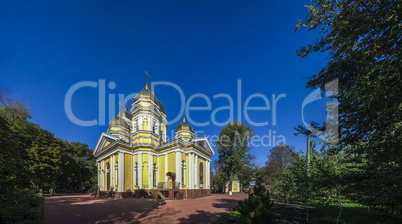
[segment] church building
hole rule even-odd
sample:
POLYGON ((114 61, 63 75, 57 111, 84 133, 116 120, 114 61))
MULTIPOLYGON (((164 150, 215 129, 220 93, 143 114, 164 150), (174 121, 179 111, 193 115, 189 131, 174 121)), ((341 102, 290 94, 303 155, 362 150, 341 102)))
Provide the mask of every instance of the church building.
POLYGON ((214 151, 206 137, 195 137, 193 128, 185 119, 177 126, 173 141, 167 141, 167 117, 164 105, 157 98, 147 84, 134 98, 130 111, 120 111, 116 117, 110 121, 107 131, 101 134, 93 154, 97 158, 98 176, 98 186, 101 192, 114 192, 115 197, 128 197, 159 196, 174 199, 178 194, 185 198, 193 198, 211 195, 210 186, 210 161, 214 151))

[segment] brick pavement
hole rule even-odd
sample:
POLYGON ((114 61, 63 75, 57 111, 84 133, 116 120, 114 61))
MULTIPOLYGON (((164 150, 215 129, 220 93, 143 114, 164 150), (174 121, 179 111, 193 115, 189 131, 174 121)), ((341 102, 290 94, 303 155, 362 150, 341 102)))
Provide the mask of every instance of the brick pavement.
POLYGON ((209 197, 195 199, 177 200, 137 199, 133 198, 123 199, 103 199, 93 198, 87 195, 81 194, 67 194, 51 197, 46 197, 45 202, 45 217, 51 224, 74 223, 95 223, 99 224, 108 223, 153 223, 157 224, 162 223, 194 223, 203 224, 212 223, 237 205, 239 200, 243 199, 248 196, 245 194, 235 194, 231 196, 223 194, 214 194, 209 197))

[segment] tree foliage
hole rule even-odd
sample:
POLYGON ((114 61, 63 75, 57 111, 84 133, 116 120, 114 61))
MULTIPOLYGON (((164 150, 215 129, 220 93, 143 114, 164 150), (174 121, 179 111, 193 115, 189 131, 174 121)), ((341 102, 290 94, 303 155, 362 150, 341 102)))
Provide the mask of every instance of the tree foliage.
POLYGON ((64 141, 56 137, 50 132, 41 128, 37 125, 28 121, 30 117, 29 110, 23 103, 14 101, 10 98, 2 91, 0 91, 0 187, 0 220, 11 223, 27 223, 37 219, 41 219, 43 210, 43 200, 34 195, 32 191, 38 192, 40 188, 45 190, 53 187, 57 192, 64 191, 81 191, 89 188, 95 184, 96 174, 95 161, 91 151, 87 145, 81 143, 64 141))
POLYGON ((270 199, 269 193, 262 184, 258 186, 254 186, 254 194, 249 195, 247 199, 240 201, 238 207, 235 209, 242 215, 239 223, 253 223, 257 224, 270 223, 273 216, 271 210, 273 203, 270 199))
POLYGON ((326 205, 330 203, 337 202, 338 198, 337 195, 340 194, 348 183, 344 178, 349 166, 344 158, 344 154, 333 154, 329 145, 323 143, 320 152, 315 150, 315 147, 312 148, 310 168, 310 177, 307 175, 306 156, 301 152, 293 154, 293 159, 290 164, 283 169, 273 184, 274 191, 278 194, 279 198, 287 201, 292 200, 300 201, 305 203, 312 200, 317 200, 322 202, 322 204, 326 205))
POLYGON ((356 200, 367 205, 376 206, 386 206, 400 212, 402 208, 402 105, 402 58, 402 2, 395 0, 344 0, 340 1, 328 0, 313 0, 311 5, 307 6, 309 12, 304 21, 299 21, 298 28, 319 29, 323 36, 316 43, 301 48, 298 53, 302 58, 313 52, 329 52, 329 60, 326 66, 309 80, 308 87, 314 88, 322 87, 327 83, 338 78, 339 90, 336 98, 339 102, 339 124, 341 128, 338 150, 345 152, 347 160, 355 166, 349 170, 347 179, 351 180, 349 192, 354 192, 356 200))
POLYGON ((284 169, 289 165, 290 165, 293 159, 294 149, 294 147, 285 144, 281 144, 272 148, 269 150, 268 159, 265 164, 265 167, 261 168, 264 170, 263 177, 263 181, 268 184, 273 183, 271 182, 275 181, 279 174, 281 174, 283 169, 284 169))
POLYGON ((227 180, 232 180, 233 177, 240 174, 240 170, 250 159, 250 155, 248 154, 249 148, 250 150, 249 144, 252 134, 252 129, 238 121, 230 123, 221 130, 217 143, 219 155, 219 164, 221 164, 221 171, 225 176, 227 180))

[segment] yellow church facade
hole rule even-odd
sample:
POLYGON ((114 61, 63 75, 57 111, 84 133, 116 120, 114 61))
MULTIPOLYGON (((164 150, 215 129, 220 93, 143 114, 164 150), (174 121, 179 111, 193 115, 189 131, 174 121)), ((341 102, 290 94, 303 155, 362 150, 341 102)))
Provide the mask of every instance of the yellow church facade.
POLYGON ((104 192, 115 192, 115 196, 120 197, 137 196, 135 197, 163 195, 172 199, 178 191, 185 197, 198 197, 210 195, 210 161, 214 151, 207 138, 194 136, 194 131, 190 124, 184 119, 177 127, 173 141, 167 141, 167 116, 164 106, 146 84, 144 88, 134 97, 130 111, 120 111, 116 117, 110 122, 107 131, 101 134, 93 154, 97 157, 98 177, 98 188, 104 192))

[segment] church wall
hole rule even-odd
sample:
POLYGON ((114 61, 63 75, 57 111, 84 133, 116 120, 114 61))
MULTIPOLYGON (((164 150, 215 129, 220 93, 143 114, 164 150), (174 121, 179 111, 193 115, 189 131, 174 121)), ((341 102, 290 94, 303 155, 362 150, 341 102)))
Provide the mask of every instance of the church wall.
POLYGON ((116 178, 115 172, 116 174, 115 168, 114 166, 117 160, 118 159, 115 159, 116 156, 115 155, 111 155, 110 160, 110 175, 111 181, 110 179, 110 184, 114 189, 118 189, 117 187, 118 183, 117 185, 116 180, 115 178, 116 178))
POLYGON ((130 167, 132 167, 132 155, 130 154, 125 154, 124 159, 124 168, 125 186, 124 190, 127 191, 129 191, 134 188, 132 188, 132 177, 133 175, 132 170, 134 170, 130 167))
POLYGON ((176 174, 176 165, 175 161, 176 163, 175 153, 173 152, 171 153, 169 153, 168 156, 168 168, 167 172, 175 172, 176 174))
POLYGON ((165 182, 165 176, 167 171, 165 171, 165 166, 164 155, 156 157, 159 159, 157 160, 158 166, 159 178, 158 182, 165 182))
POLYGON ((172 150, 178 148, 178 147, 176 144, 175 146, 168 148, 167 148, 163 150, 159 151, 159 153, 161 153, 172 150))

